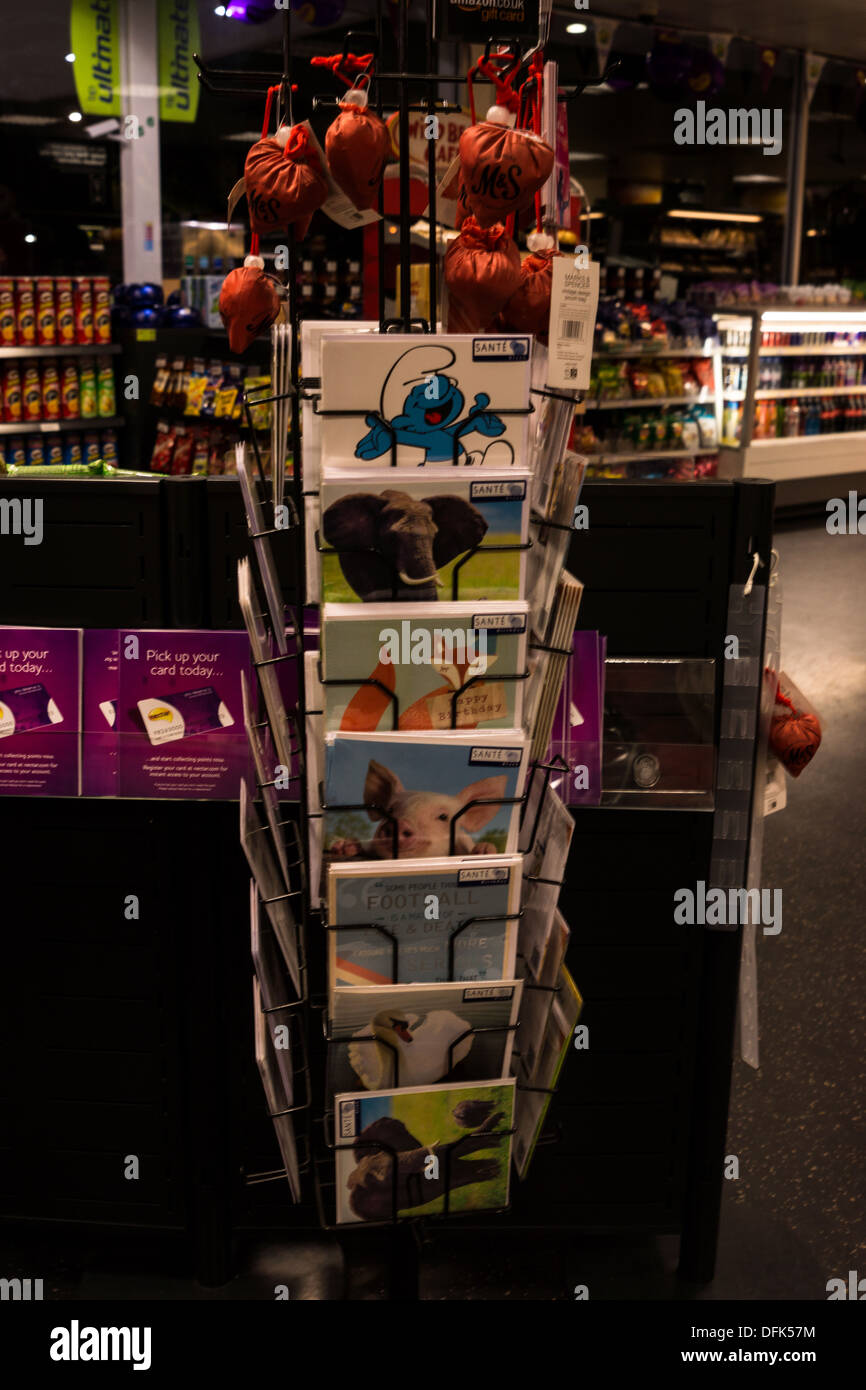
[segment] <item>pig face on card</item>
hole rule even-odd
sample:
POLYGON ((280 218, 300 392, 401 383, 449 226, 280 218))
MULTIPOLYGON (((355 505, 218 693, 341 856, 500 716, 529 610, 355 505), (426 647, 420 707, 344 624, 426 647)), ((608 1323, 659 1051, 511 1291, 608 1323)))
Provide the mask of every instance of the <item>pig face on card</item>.
MULTIPOLYGON (((451 852, 451 824, 455 825, 453 854, 497 853, 493 843, 474 839, 499 811, 507 783, 505 775, 484 778, 469 784, 457 795, 407 790, 392 771, 377 761, 371 759, 365 780, 364 799, 370 818, 381 822, 368 848, 372 857, 386 859, 394 857, 394 837, 396 832, 398 858, 449 856, 451 852)), ((330 848, 341 858, 340 852, 335 845, 330 848)))

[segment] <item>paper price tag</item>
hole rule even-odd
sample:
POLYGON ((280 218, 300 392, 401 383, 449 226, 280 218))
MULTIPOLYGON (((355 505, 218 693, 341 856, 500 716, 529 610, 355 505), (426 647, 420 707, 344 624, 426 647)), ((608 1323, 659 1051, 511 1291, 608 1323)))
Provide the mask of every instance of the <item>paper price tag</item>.
POLYGON ((564 256, 553 258, 551 302, 549 360, 547 383, 550 387, 588 390, 590 383, 592 350, 599 293, 600 266, 598 262, 582 264, 564 256))

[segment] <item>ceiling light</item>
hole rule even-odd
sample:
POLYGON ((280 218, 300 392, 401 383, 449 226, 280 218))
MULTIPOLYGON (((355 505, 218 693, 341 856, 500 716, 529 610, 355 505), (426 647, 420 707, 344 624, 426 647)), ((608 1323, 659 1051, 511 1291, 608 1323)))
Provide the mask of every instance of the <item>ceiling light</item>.
POLYGON ((780 184, 784 183, 784 179, 779 176, 775 176, 767 174, 743 174, 734 176, 733 183, 758 185, 761 184, 780 184))
POLYGON ((224 17, 226 13, 226 7, 223 5, 218 5, 214 11, 215 15, 220 17, 224 17))
POLYGON ((26 243, 31 244, 35 243, 37 239, 35 235, 31 233, 25 234, 24 240, 26 243))
POLYGON ((575 35, 582 34, 587 32, 587 24, 576 22, 566 26, 566 33, 575 35))
POLYGON ((668 211, 667 216, 671 218, 722 221, 741 223, 760 223, 763 219, 762 215, 742 213, 732 213, 701 211, 691 211, 683 209, 673 209, 668 211))
POLYGON ((83 119, 81 111, 73 111, 69 113, 68 118, 70 122, 77 123, 83 119))
POLYGON ((25 113, 12 113, 0 115, 0 125, 17 125, 34 127, 52 125, 56 125, 60 118, 51 116, 32 115, 25 113))
POLYGON ((75 54, 70 52, 65 55, 65 62, 71 63, 75 61, 75 54))

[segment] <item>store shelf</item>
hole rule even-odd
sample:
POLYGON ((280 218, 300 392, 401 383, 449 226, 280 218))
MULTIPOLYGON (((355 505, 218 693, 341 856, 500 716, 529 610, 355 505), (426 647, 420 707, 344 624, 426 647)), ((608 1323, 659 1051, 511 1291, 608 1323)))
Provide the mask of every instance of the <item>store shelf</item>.
POLYGON ((77 345, 13 346, 0 348, 0 359, 13 358, 25 358, 58 356, 117 355, 123 350, 118 343, 77 345))
POLYGON ((634 462, 639 461, 651 461, 662 458, 694 458, 717 453, 719 448, 707 446, 706 448, 684 449, 661 449, 616 453, 590 454, 586 456, 590 466, 602 464, 634 462))
POLYGON ((0 434, 5 435, 33 434, 38 433, 49 434, 61 431, 71 431, 76 430, 82 432, 108 428, 117 428, 123 426, 126 420, 121 415, 111 417, 96 417, 85 419, 75 419, 51 421, 8 423, 0 424, 0 434))
MULTIPOLYGON (((755 400, 783 398, 793 398, 823 396, 841 396, 866 394, 866 385, 856 385, 858 386, 824 387, 805 386, 793 388, 769 389, 760 389, 755 392, 755 400)), ((725 391, 722 398, 727 401, 741 401, 746 399, 746 391, 725 391)))
POLYGON ((603 410, 690 405, 699 405, 712 404, 715 400, 715 395, 701 397, 689 396, 647 397, 634 397, 616 400, 594 401, 589 400, 585 401, 587 410, 603 410))
POLYGON ((719 456, 719 476, 726 478, 767 478, 777 481, 828 478, 848 474, 866 474, 866 431, 787 437, 779 439, 756 440, 746 448, 723 446, 719 456))
MULTIPOLYGON (((852 346, 840 345, 826 346, 806 345, 808 346, 763 347, 759 349, 759 356, 771 357, 782 356, 845 356, 866 355, 866 346, 852 346)), ((749 356, 751 350, 747 347, 721 348, 722 358, 732 357, 745 358, 749 356)))
POLYGON ((594 349, 593 358, 605 357, 616 358, 650 358, 665 357, 704 358, 712 356, 717 349, 713 347, 686 349, 674 349, 662 347, 625 348, 606 348, 594 349))

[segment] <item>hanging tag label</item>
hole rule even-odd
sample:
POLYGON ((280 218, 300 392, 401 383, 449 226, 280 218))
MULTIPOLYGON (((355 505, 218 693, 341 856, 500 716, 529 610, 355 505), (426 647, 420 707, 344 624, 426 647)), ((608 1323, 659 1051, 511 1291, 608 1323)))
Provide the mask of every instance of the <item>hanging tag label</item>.
POLYGON ((245 193, 245 181, 242 176, 233 187, 228 196, 227 213, 227 224, 231 225, 232 216, 235 208, 240 199, 245 193))
POLYGON ((321 211, 340 226, 348 229, 361 227, 381 220, 379 214, 375 209, 359 210, 337 185, 330 172, 324 152, 308 121, 300 122, 307 131, 311 147, 317 155, 329 189, 329 196, 321 206, 321 211))
POLYGON ((586 391, 590 384, 591 362, 599 292, 599 262, 582 264, 564 256, 553 258, 547 385, 553 388, 564 387, 586 391))

